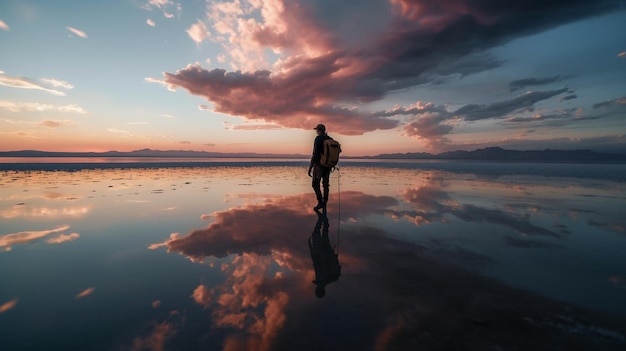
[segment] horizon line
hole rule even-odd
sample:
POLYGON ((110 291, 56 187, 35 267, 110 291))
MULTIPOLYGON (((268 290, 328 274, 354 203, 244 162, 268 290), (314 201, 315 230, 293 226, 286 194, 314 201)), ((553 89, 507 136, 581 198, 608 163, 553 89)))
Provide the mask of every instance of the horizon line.
MULTIPOLYGON (((137 157, 141 158, 170 157, 188 158, 199 157, 232 158, 308 158, 309 155, 300 153, 288 154, 249 152, 227 152, 184 150, 156 150, 148 148, 129 151, 118 151, 114 150, 104 151, 49 151, 29 149, 25 150, 0 151, 0 157, 99 157, 137 157), (30 153, 35 155, 28 155, 30 153)), ((508 153, 508 156, 530 156, 533 152, 537 157, 541 154, 558 153, 562 156, 574 156, 578 153, 584 153, 588 156, 626 158, 626 153, 612 152, 600 152, 589 149, 557 149, 525 150, 505 149, 499 146, 493 146, 471 150, 456 150, 437 153, 423 152, 401 152, 359 156, 347 155, 340 157, 346 159, 389 158, 423 159, 456 158, 452 156, 466 156, 457 158, 507 159, 503 153, 508 153)))

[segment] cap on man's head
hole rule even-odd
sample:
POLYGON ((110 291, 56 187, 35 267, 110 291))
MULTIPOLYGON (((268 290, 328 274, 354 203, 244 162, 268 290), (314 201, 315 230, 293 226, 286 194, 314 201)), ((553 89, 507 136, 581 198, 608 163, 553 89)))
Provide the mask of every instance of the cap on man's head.
POLYGON ((319 124, 313 129, 318 130, 325 131, 326 129, 325 125, 321 124, 319 124))

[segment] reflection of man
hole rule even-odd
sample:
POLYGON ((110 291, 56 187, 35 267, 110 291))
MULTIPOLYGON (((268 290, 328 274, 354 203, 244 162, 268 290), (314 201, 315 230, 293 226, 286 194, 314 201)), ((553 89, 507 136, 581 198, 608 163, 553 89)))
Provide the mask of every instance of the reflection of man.
POLYGON ((320 164, 321 157, 323 153, 323 141, 330 138, 326 132, 326 127, 322 124, 318 124, 315 128, 317 135, 314 141, 313 151, 308 170, 308 175, 312 177, 312 184, 318 203, 314 209, 316 211, 323 208, 325 212, 329 194, 331 168, 322 166, 320 164), (320 188, 320 180, 323 188, 323 194, 320 188))
POLYGON ((338 256, 333 247, 331 247, 328 233, 329 229, 329 224, 327 216, 318 212, 318 218, 312 234, 308 241, 311 256, 315 272, 315 279, 313 282, 316 286, 315 293, 318 298, 324 297, 326 285, 338 280, 341 273, 341 267, 338 261, 338 256))

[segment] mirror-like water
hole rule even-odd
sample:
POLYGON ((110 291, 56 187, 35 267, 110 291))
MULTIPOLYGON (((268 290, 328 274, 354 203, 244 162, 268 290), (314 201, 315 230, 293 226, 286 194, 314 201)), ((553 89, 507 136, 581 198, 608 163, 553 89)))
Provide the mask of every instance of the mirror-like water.
POLYGON ((219 350, 341 350, 486 349, 518 347, 525 349, 582 348, 601 345, 603 349, 620 349, 626 344, 626 184, 620 178, 625 165, 587 165, 433 164, 403 164, 348 163, 331 175, 331 196, 326 216, 314 213, 315 200, 305 166, 298 163, 244 164, 221 163, 179 166, 115 167, 30 167, 0 171, 0 342, 6 350, 219 350))

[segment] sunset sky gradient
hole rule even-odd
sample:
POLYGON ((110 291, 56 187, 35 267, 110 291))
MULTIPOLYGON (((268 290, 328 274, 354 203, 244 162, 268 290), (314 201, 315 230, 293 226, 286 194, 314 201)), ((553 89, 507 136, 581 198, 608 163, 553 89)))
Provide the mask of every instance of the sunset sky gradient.
POLYGON ((51 151, 128 151, 140 149, 230 152, 310 153, 316 123, 326 123, 330 135, 341 141, 344 154, 355 156, 397 152, 438 152, 496 146, 512 149, 591 149, 596 151, 626 153, 626 0, 521 0, 509 1, 471 0, 214 0, 30 1, 5 0, 0 5, 0 151, 32 149, 51 151))

